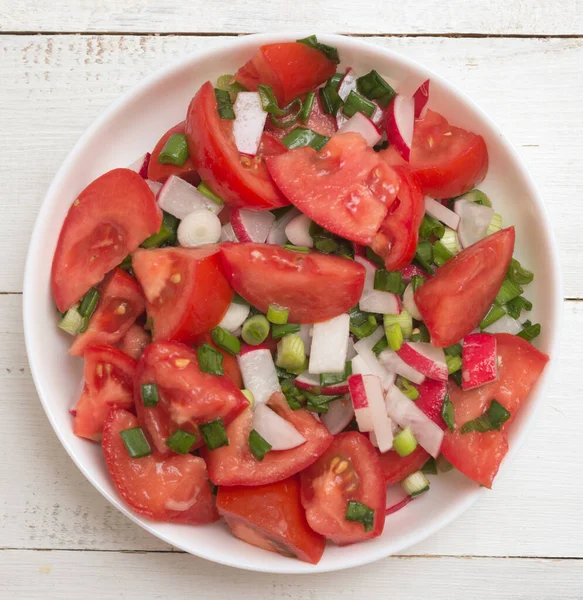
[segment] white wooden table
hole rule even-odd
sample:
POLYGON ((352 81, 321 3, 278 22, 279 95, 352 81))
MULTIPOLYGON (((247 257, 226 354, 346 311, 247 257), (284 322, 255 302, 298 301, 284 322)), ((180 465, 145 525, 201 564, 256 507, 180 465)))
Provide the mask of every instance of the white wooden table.
POLYGON ((582 452, 583 402, 580 383, 583 358, 583 274, 580 267, 583 248, 583 0, 416 0, 359 0, 358 4, 329 0, 256 2, 251 0, 169 2, 161 0, 0 0, 0 165, 2 232, 0 239, 0 438, 4 455, 0 463, 0 596, 3 600, 145 598, 224 598, 283 599, 371 598, 574 599, 583 599, 583 499, 582 452), (178 552, 139 529, 105 502, 79 472, 58 443, 41 408, 30 375, 23 342, 21 319, 22 274, 27 244, 40 203, 53 175, 80 134, 109 103, 152 71, 183 54, 220 43, 226 35, 287 29, 347 33, 402 52, 439 71, 480 103, 509 135, 533 172, 545 198, 560 246, 564 279, 564 328, 559 369, 539 422, 509 472, 469 512, 445 530, 405 553, 356 570, 306 577, 254 574, 226 568, 178 552))

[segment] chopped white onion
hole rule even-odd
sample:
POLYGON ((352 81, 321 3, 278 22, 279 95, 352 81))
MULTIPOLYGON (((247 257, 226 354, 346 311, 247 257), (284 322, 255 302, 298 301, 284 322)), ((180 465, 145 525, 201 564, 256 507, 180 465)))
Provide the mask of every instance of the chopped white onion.
POLYGON ((365 267, 365 280, 359 304, 360 309, 367 312, 386 314, 400 314, 402 309, 400 298, 398 295, 389 292, 374 290, 374 279, 377 268, 372 262, 365 258, 360 256, 355 256, 355 261, 365 267))
POLYGON ((275 412, 265 404, 256 404, 256 406, 253 417, 253 427, 262 438, 271 445, 271 449, 275 451, 281 451, 295 448, 306 442, 306 438, 296 430, 294 426, 275 412))
POLYGON ((231 303, 226 313, 218 326, 225 329, 231 333, 237 330, 242 325, 249 315, 250 307, 248 304, 243 304, 236 302, 231 302, 231 303))
POLYGON ((255 407, 259 404, 267 402, 273 393, 278 392, 282 392, 271 353, 268 349, 260 348, 262 349, 250 350, 238 355, 237 359, 243 380, 245 388, 251 391, 255 399, 255 407))
POLYGON ((306 356, 310 356, 311 350, 312 341, 313 325, 311 324, 300 324, 300 331, 297 333, 304 343, 304 348, 306 356))
POLYGON ((494 214, 494 209, 466 199, 460 199, 455 201, 454 206, 454 210, 460 217, 460 222, 457 230, 459 241, 464 249, 486 237, 487 231, 494 214))
POLYGON ((312 221, 305 214, 300 214, 289 222, 285 229, 285 234, 290 242, 294 245, 304 247, 312 248, 314 244, 310 232, 310 228, 312 221))
POLYGON ((405 309, 414 319, 418 320, 422 320, 422 316, 418 309, 414 299, 414 293, 413 284, 409 283, 407 286, 403 295, 403 305, 405 309))
POLYGON ((285 245, 288 240, 285 230, 288 224, 297 216, 301 214, 297 208, 291 207, 285 214, 274 222, 268 235, 266 242, 270 244, 285 245))
POLYGON ((206 244, 213 244, 219 241, 221 234, 221 224, 219 219, 216 215, 209 211, 204 209, 200 209, 185 216, 180 222, 177 232, 178 241, 181 246, 186 247, 194 247, 206 244))
POLYGON ((346 358, 349 335, 350 318, 348 314, 343 314, 324 322, 314 324, 313 329, 312 343, 310 351, 309 372, 314 374, 329 373, 339 373, 344 371, 345 367, 346 358))
POLYGON ((241 153, 254 156, 257 152, 261 139, 267 117, 267 113, 263 110, 260 96, 258 92, 239 92, 233 107, 236 117, 233 123, 233 128, 232 132, 237 148, 241 153))
POLYGON ((515 335, 520 332, 523 328, 519 321, 513 318, 509 315, 505 315, 484 329, 483 331, 491 334, 504 333, 515 335))
POLYGON ((440 221, 453 230, 457 230, 460 222, 460 216, 455 212, 451 210, 439 202, 429 197, 425 197, 425 209, 428 214, 434 218, 440 221))
POLYGON ((197 210, 202 209, 208 210, 215 214, 219 214, 223 207, 196 190, 198 189, 176 175, 171 175, 164 184, 157 197, 157 202, 160 208, 179 219, 183 219, 189 214, 197 210))
POLYGON ((385 389, 394 382, 394 372, 386 368, 381 364, 372 350, 373 346, 385 335, 383 327, 378 327, 371 335, 358 341, 354 345, 357 355, 352 361, 353 374, 372 374, 380 378, 385 389))

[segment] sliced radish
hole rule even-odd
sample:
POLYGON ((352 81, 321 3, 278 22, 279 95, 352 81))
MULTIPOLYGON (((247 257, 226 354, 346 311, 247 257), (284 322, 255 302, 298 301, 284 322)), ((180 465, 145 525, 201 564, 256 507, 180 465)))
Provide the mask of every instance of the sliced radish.
POLYGON ((271 450, 276 451, 289 450, 297 447, 306 442, 306 438, 301 434, 286 420, 279 415, 265 404, 258 404, 255 409, 254 413, 252 426, 263 439, 271 445, 271 450))
POLYGON ((420 385, 425 379, 425 375, 417 371, 402 360, 397 353, 389 349, 387 349, 379 354, 378 361, 383 367, 406 378, 412 382, 420 385))
POLYGON ((352 361, 352 369, 354 374, 360 374, 364 375, 369 374, 374 375, 380 378, 385 388, 392 384, 394 380, 394 373, 387 369, 381 364, 372 350, 373 346, 385 335, 383 327, 379 327, 371 335, 358 341, 353 345, 358 355, 352 361))
POLYGON ((448 377, 448 369, 443 349, 434 347, 430 343, 418 342, 405 342, 397 352, 398 356, 406 363, 414 369, 429 378, 441 381, 447 381, 448 377))
POLYGON ((386 511, 385 515, 393 514, 405 506, 413 497, 408 495, 400 484, 388 486, 386 494, 386 511))
POLYGON ((414 124, 414 100, 409 97, 397 94, 387 108, 386 123, 386 130, 388 141, 397 151, 405 161, 409 162, 413 136, 414 124))
POLYGON ((151 156, 150 152, 147 152, 134 162, 127 168, 138 173, 142 178, 147 179, 148 169, 149 164, 151 156))
POLYGON ((344 371, 345 366, 349 334, 350 318, 348 314, 343 314, 324 322, 314 324, 309 364, 309 372, 314 374, 329 373, 340 373, 344 371))
POLYGON ((353 242, 354 256, 356 257, 360 257, 365 258, 366 252, 365 246, 358 244, 353 242))
POLYGON ((416 275, 426 278, 430 278, 432 276, 416 265, 410 264, 403 268, 401 272, 403 280, 408 281, 412 279, 416 275))
POLYGON ((418 443, 436 459, 439 454, 444 434, 441 428, 415 405, 415 403, 405 396, 396 386, 392 386, 389 390, 386 396, 385 403, 387 414, 402 428, 411 427, 414 435, 418 443))
POLYGON ((218 216, 207 210, 203 209, 192 212, 185 216, 181 221, 178 227, 177 234, 179 244, 184 247, 195 247, 207 244, 213 244, 219 241, 221 234, 221 223, 218 216))
POLYGON ((373 104, 375 104, 375 108, 373 113, 370 119, 377 128, 377 129, 381 130, 383 129, 383 125, 385 121, 385 111, 380 107, 376 101, 373 101, 373 104))
POLYGON ((146 183, 153 193, 156 198, 163 186, 163 184, 159 182, 147 179, 146 178, 146 183))
POLYGON ((205 209, 210 211, 215 214, 219 214, 223 207, 196 190, 198 189, 176 175, 171 175, 164 184, 157 197, 157 202, 160 208, 178 218, 182 219, 196 210, 205 209))
POLYGON ((285 234, 287 238, 293 245, 311 248, 313 247, 313 240, 310 234, 310 228, 312 221, 305 214, 300 214, 291 220, 285 228, 285 234))
POLYGON ((365 280, 361 297, 359 303, 360 309, 367 312, 386 314, 400 314, 402 309, 401 304, 400 297, 395 294, 374 289, 374 279, 377 266, 367 259, 356 255, 354 260, 364 266, 365 270, 365 280))
POLYGON ((249 305, 236 302, 232 302, 223 318, 218 326, 232 332, 236 331, 242 325, 249 315, 250 309, 249 305))
POLYGON ((474 388, 496 380, 498 375, 497 362, 497 344, 496 337, 492 335, 484 333, 469 334, 463 339, 462 348, 462 389, 466 390, 474 388))
POLYGON ((328 412, 322 414, 321 419, 324 424, 328 429, 331 434, 335 435, 343 431, 350 423, 354 416, 354 410, 350 396, 345 396, 328 404, 328 412))
POLYGON ((459 241, 464 249, 471 245, 486 237, 488 228, 494 213, 494 209, 465 199, 458 199, 454 204, 454 210, 460 217, 460 222, 457 230, 459 241))
POLYGON ((406 288, 403 295, 403 305, 405 309, 414 319, 419 320, 423 320, 414 299, 414 291, 413 284, 409 283, 406 288))
POLYGON ((237 358, 241 372, 245 388, 251 391, 255 399, 256 404, 265 403, 270 398, 272 394, 281 390, 275 366, 271 353, 267 348, 252 348, 241 352, 237 358))
POLYGON ((382 139, 382 134, 373 121, 366 117, 363 113, 357 112, 339 129, 335 135, 351 132, 360 133, 369 146, 372 147, 382 139))
POLYGON ((233 123, 233 137, 237 148, 241 153, 254 156, 257 152, 261 139, 267 117, 267 113, 263 109, 260 96, 258 92, 239 92, 233 107, 236 117, 233 123))
POLYGON ((338 88, 338 94, 343 101, 346 100, 351 91, 356 90, 357 86, 357 79, 358 77, 355 71, 350 67, 348 67, 344 76, 342 79, 338 88))
POLYGON ((288 240, 285 230, 288 224, 297 216, 301 214, 298 208, 292 207, 281 217, 274 222, 268 235, 266 242, 270 244, 285 245, 288 240))
POLYGON ((218 242, 238 242, 239 240, 235 234, 231 223, 230 222, 222 226, 221 230, 221 234, 218 242))
POLYGON ((491 334, 502 333, 507 333, 515 335, 521 331, 523 327, 519 321, 513 318, 509 315, 505 315, 484 329, 483 331, 491 334))
POLYGON ((426 108, 429 98, 429 93, 430 81, 429 79, 424 82, 419 87, 415 92, 413 96, 415 111, 415 118, 423 118, 426 113, 426 108))
POLYGON ((440 221, 453 230, 457 230, 460 220, 460 216, 455 212, 449 209, 439 202, 429 197, 425 197, 425 209, 428 214, 434 218, 440 221))
POLYGON ((312 339, 312 332, 313 324, 300 324, 300 331, 297 333, 304 343, 304 348, 306 356, 310 356, 311 351, 312 339))
POLYGON ((273 224, 275 217, 270 211, 258 212, 245 209, 231 208, 230 214, 232 227, 237 239, 241 242, 250 242, 263 243, 265 242, 273 224))
POLYGON ((316 394, 329 395, 331 396, 345 394, 348 392, 348 382, 341 382, 337 384, 326 386, 320 386, 320 379, 318 375, 311 374, 306 371, 296 378, 294 381, 296 387, 316 394))

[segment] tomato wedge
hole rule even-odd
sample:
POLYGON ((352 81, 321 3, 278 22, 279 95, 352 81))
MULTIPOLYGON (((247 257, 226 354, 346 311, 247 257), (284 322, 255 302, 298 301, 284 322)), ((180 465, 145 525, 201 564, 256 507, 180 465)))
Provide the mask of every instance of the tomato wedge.
POLYGON ((231 380, 239 390, 244 388, 241 372, 238 365, 237 358, 221 348, 214 343, 210 334, 206 334, 197 340, 196 345, 199 346, 205 343, 210 345, 223 355, 223 361, 222 365, 225 376, 231 380))
POLYGON ((218 246, 210 245, 199 248, 166 248, 150 250, 140 249, 133 254, 132 266, 145 295, 147 316, 153 321, 153 339, 157 341, 170 339, 187 343, 195 342, 200 335, 208 332, 221 321, 228 308, 234 294, 223 273, 218 246))
POLYGON ((358 133, 346 133, 333 136, 319 153, 309 147, 298 148, 278 156, 265 158, 268 169, 276 184, 288 200, 319 225, 340 236, 361 244, 370 244, 397 195, 399 178, 393 169, 389 167, 358 133))
POLYGON ((287 147, 283 144, 277 136, 265 130, 262 135, 260 145, 257 154, 262 157, 282 154, 288 151, 287 147))
MULTIPOLYGON (((425 117, 416 121, 409 165, 419 178, 424 194, 436 198, 448 198, 458 196, 472 189, 484 179, 488 168, 488 151, 483 137, 460 128, 451 126, 443 116, 429 109, 425 117)), ((394 148, 389 148, 381 153, 386 161, 391 165, 407 165, 394 148)))
POLYGON ((205 373, 200 370, 196 351, 180 343, 172 342, 155 342, 146 348, 138 364, 135 379, 135 403, 140 420, 157 450, 161 454, 168 454, 167 439, 179 428, 197 434, 199 445, 203 442, 197 425, 221 418, 227 425, 249 405, 248 401, 228 377, 205 373), (157 406, 145 406, 141 394, 141 387, 145 384, 156 384, 159 400, 157 406))
POLYGON ((268 210, 289 204, 274 184, 260 156, 252 157, 240 154, 236 147, 232 132, 234 121, 221 119, 218 112, 214 89, 211 83, 206 82, 192 100, 188 109, 185 132, 187 137, 190 156, 202 180, 229 205, 257 210, 268 210))
POLYGON ((346 312, 359 301, 363 288, 365 269, 359 264, 347 259, 313 252, 307 253, 291 251, 278 246, 252 243, 224 244, 220 248, 226 277, 236 292, 265 314, 270 303, 288 308, 290 323, 313 323, 327 320, 346 312))
POLYGON ((250 90, 256 91, 259 83, 271 86, 280 106, 285 106, 292 100, 318 86, 332 76, 336 70, 336 64, 330 60, 320 51, 298 42, 285 42, 264 45, 259 48, 251 59, 235 74, 234 79, 250 90))
POLYGON ((547 355, 538 350, 528 342, 519 337, 507 334, 496 334, 498 359, 498 380, 471 390, 463 391, 453 382, 449 382, 449 396, 454 406, 456 429, 453 433, 446 431, 441 450, 445 458, 455 467, 467 476, 480 484, 490 488, 508 449, 507 433, 510 425, 536 383, 549 359, 547 355), (469 421, 482 415, 494 398, 511 413, 511 417, 502 427, 500 431, 460 433, 459 428, 469 421))
POLYGON ((385 481, 386 486, 390 486, 400 482, 413 473, 419 470, 426 463, 430 456, 421 446, 418 446, 412 453, 405 457, 399 456, 396 451, 389 451, 382 454, 379 452, 378 454, 385 481))
POLYGON ((418 231, 425 212, 424 196, 416 176, 407 167, 395 167, 395 171, 400 179, 397 200, 390 206, 387 214, 371 244, 373 250, 384 259, 385 267, 388 271, 400 270, 409 264, 414 258, 418 240, 418 231))
POLYGON ((164 183, 170 175, 175 175, 187 180, 194 185, 198 185, 200 181, 190 155, 183 165, 179 166, 171 164, 165 164, 158 162, 159 155, 169 138, 174 134, 185 134, 185 121, 182 122, 168 130, 160 139, 157 143, 152 152, 148 166, 148 179, 164 183))
POLYGON ((84 354, 84 388, 80 398, 73 412, 74 416, 73 431, 78 436, 96 441, 100 440, 105 420, 109 411, 114 406, 130 410, 134 408, 133 391, 133 386, 136 369, 136 361, 118 349, 112 346, 100 345, 88 347, 84 354))
POLYGON ((425 282, 415 293, 415 302, 431 335, 431 343, 438 347, 447 347, 459 341, 477 327, 490 308, 498 292, 507 272, 513 254, 515 237, 514 227, 510 227, 487 237, 465 249, 436 271, 435 276, 425 282))
POLYGON ((145 331, 141 325, 133 324, 129 329, 122 339, 119 346, 121 350, 133 358, 138 360, 147 346, 151 341, 151 337, 149 333, 145 331))
POLYGON ((243 411, 227 428, 229 445, 210 451, 203 449, 203 455, 206 460, 211 480, 216 484, 229 486, 242 485, 252 486, 263 485, 283 480, 294 475, 316 461, 326 450, 334 439, 325 426, 320 423, 305 409, 291 410, 284 396, 276 392, 268 402, 269 406, 294 426, 308 440, 303 444, 291 450, 268 452, 260 463, 250 451, 248 440, 252 425, 253 414, 251 410, 243 411))
POLYGON ((119 342, 144 310, 145 302, 143 294, 137 281, 122 269, 116 268, 100 287, 100 294, 97 307, 89 322, 87 330, 76 337, 69 351, 71 355, 81 356, 88 346, 99 344, 115 345, 119 342))
POLYGON ((325 539, 310 528, 300 501, 300 486, 297 478, 293 477, 283 481, 255 487, 219 487, 217 495, 217 507, 220 515, 224 517, 234 535, 246 542, 264 549, 314 564, 318 563, 322 556, 325 546, 325 539))
POLYGON ((382 533, 385 520, 386 488, 381 465, 376 450, 367 437, 358 432, 352 431, 337 435, 328 450, 312 465, 301 473, 301 497, 309 525, 313 530, 340 545, 345 545, 377 537, 382 533), (374 520, 368 532, 362 523, 346 520, 347 508, 350 501, 360 502, 374 511, 374 520))
POLYGON ((197 524, 212 523, 219 518, 204 462, 201 458, 190 455, 175 455, 169 458, 163 458, 155 454, 133 460, 129 455, 120 433, 139 426, 138 419, 132 414, 122 409, 111 409, 104 427, 102 443, 107 467, 116 489, 133 510, 142 515, 160 521, 167 521, 197 524))
POLYGON ((147 237, 159 231, 162 220, 162 214, 155 201, 153 193, 140 175, 128 169, 114 169, 99 177, 86 187, 72 204, 63 224, 53 259, 51 277, 52 292, 59 311, 65 312, 93 286, 101 281, 106 274, 139 246, 147 237))

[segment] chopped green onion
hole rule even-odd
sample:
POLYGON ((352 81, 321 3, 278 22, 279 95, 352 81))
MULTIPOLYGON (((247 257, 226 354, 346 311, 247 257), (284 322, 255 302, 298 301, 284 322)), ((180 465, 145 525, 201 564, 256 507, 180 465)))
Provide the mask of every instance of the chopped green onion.
POLYGON ((272 339, 279 339, 286 335, 290 334, 294 334, 299 332, 302 327, 298 324, 287 323, 285 324, 272 324, 271 329, 272 339))
POLYGON ((249 435, 248 442, 249 448, 254 457, 260 462, 262 461, 266 453, 270 451, 272 447, 254 428, 249 435))
POLYGON ((443 403, 442 408, 441 415, 448 428, 450 432, 454 432, 455 428, 455 416, 454 407, 452 402, 449 397, 449 394, 446 394, 443 403))
POLYGON ((211 190, 205 182, 202 182, 198 185, 197 190, 206 197, 218 204, 218 205, 223 206, 225 202, 211 190))
POLYGON ((479 324, 480 329, 484 329, 488 327, 501 318, 506 314, 506 310, 502 306, 496 302, 494 302, 489 311, 479 324))
POLYGON ((348 117, 352 117, 356 112, 360 112, 369 118, 372 117, 375 110, 375 104, 371 102, 353 90, 351 90, 343 106, 343 113, 348 117))
POLYGON ((209 450, 213 450, 223 446, 228 446, 229 442, 222 418, 218 418, 218 419, 199 425, 199 428, 204 440, 205 444, 209 450))
POLYGON ((501 215, 495 212, 488 227, 486 234, 490 235, 502 229, 502 225, 503 223, 501 215))
POLYGON ((405 396, 411 400, 415 400, 419 397, 419 393, 417 389, 413 386, 409 380, 399 375, 396 380, 396 384, 398 388, 405 396))
POLYGON ((389 272, 384 269, 379 269, 375 271, 374 282, 374 289, 377 290, 394 293, 399 295, 403 293, 405 287, 402 281, 402 275, 400 271, 393 271, 389 272))
POLYGON ((297 410, 302 408, 305 401, 305 398, 301 391, 296 387, 292 379, 287 379, 281 382, 281 388, 291 410, 297 410))
POLYGON ((132 268, 132 255, 128 254, 118 266, 122 269, 126 271, 130 271, 132 268))
POLYGON ((372 348, 373 353, 378 356, 378 355, 389 347, 388 341, 386 335, 379 339, 379 340, 372 348))
POLYGON ((477 432, 482 433, 494 430, 500 430, 503 424, 511 417, 511 413, 495 399, 493 399, 488 408, 481 416, 467 422, 460 428, 460 432, 464 434, 472 432, 477 432))
POLYGON ((331 87, 336 91, 338 91, 341 82, 344 77, 344 73, 336 72, 326 83, 326 87, 331 87))
POLYGON ((259 95, 263 110, 264 111, 277 116, 283 116, 285 113, 284 109, 279 108, 278 102, 273 91, 271 86, 267 85, 259 84, 257 88, 257 91, 259 95))
POLYGON ((411 341, 416 342, 430 342, 430 335, 428 330, 424 323, 419 322, 417 326, 412 331, 411 337, 411 341))
POLYGON ((335 396, 319 395, 315 394, 305 391, 301 392, 306 400, 306 408, 311 411, 322 414, 323 413, 328 413, 329 403, 341 396, 335 396))
POLYGON ((384 260, 369 247, 367 246, 365 249, 365 255, 367 259, 374 263, 381 268, 384 268, 384 260))
POLYGON ((426 241, 419 242, 416 250, 415 259, 423 269, 429 273, 433 271, 432 265, 433 263, 433 247, 431 243, 426 241))
POLYGON ((283 129, 295 124, 298 120, 300 116, 302 108, 302 102, 300 98, 296 98, 283 108, 284 118, 277 118, 274 114, 270 114, 270 119, 273 125, 278 128, 283 129), (296 112, 292 114, 293 107, 297 107, 296 112))
POLYGON ((420 275, 414 275, 411 279, 411 283, 413 288, 413 292, 415 292, 422 286, 425 281, 424 277, 420 275))
POLYGON ((461 199, 463 199, 483 205, 483 206, 492 207, 492 203, 486 194, 481 191, 477 189, 474 189, 459 197, 461 199))
POLYGON ((438 473, 438 469, 436 461, 433 457, 430 457, 424 465, 422 466, 421 471, 425 474, 430 474, 437 475, 438 473))
POLYGON ((283 248, 294 252, 301 253, 309 253, 310 249, 307 247, 298 246, 290 244, 287 244, 283 245, 283 248))
POLYGON ((148 249, 171 245, 176 245, 178 227, 180 220, 169 213, 163 211, 163 218, 161 226, 158 232, 150 236, 143 241, 141 245, 142 248, 148 249))
POLYGON ((305 124, 308 122, 314 103, 315 99, 315 92, 312 91, 307 94, 304 100, 303 105, 299 113, 299 118, 302 123, 305 124))
POLYGON ((152 383, 148 383, 146 384, 142 384, 140 390, 142 402, 145 407, 157 407, 159 400, 159 396, 156 384, 152 383))
POLYGON ((291 334, 283 337, 277 345, 277 356, 276 365, 290 371, 297 370, 303 366, 306 357, 304 343, 301 337, 296 334, 291 334))
POLYGON ((300 375, 306 371, 308 367, 309 363, 309 362, 306 356, 303 363, 298 367, 296 368, 291 368, 287 369, 288 372, 293 374, 294 375, 300 375))
POLYGON ((320 43, 317 39, 316 35, 312 35, 305 38, 297 40, 297 42, 304 44, 321 52, 331 61, 336 63, 340 62, 338 51, 335 47, 320 43))
POLYGON ((346 240, 333 234, 314 222, 312 222, 310 226, 309 233, 313 240, 315 249, 326 254, 350 255, 353 251, 352 244, 346 240))
POLYGON ((90 318, 95 310, 100 296, 99 291, 95 288, 91 288, 85 295, 81 301, 78 310, 79 314, 83 317, 90 318))
POLYGON ((510 301, 505 305, 506 311, 509 315, 515 319, 519 319, 522 310, 530 311, 532 308, 532 303, 522 296, 519 296, 510 301))
POLYGON ((505 279, 502 284, 498 293, 496 297, 496 301, 500 304, 504 304, 517 297, 521 295, 523 291, 521 286, 510 279, 505 279))
POLYGON ((412 316, 405 310, 403 309, 399 315, 384 315, 383 320, 384 321, 385 333, 387 327, 396 324, 401 328, 403 338, 410 338, 412 334, 413 324, 412 316))
POLYGON ((462 354, 462 346, 459 342, 448 347, 444 348, 444 353, 445 351, 446 356, 461 356, 462 354))
POLYGON ((189 156, 188 148, 185 134, 175 133, 170 136, 158 156, 158 163, 163 164, 171 164, 177 166, 183 166, 189 156))
POLYGON ((324 113, 335 116, 344 103, 342 99, 334 88, 327 86, 325 86, 319 89, 319 96, 324 113))
POLYGON ((404 490, 409 496, 414 497, 419 495, 429 490, 430 483, 422 471, 417 471, 405 478, 401 483, 401 485, 404 490))
POLYGON ((241 392, 249 402, 249 405, 252 409, 255 403, 255 399, 253 394, 250 390, 246 389, 242 389, 241 392))
POLYGON ((283 325, 287 323, 288 318, 289 314, 289 310, 276 304, 269 304, 267 314, 267 320, 274 324, 283 325))
POLYGON ((451 374, 451 377, 460 388, 462 385, 462 371, 460 370, 451 374))
POLYGON ((120 432, 124 444, 131 458, 141 458, 150 455, 152 451, 147 439, 141 427, 134 427, 120 432))
POLYGON ((377 320, 373 314, 363 312, 359 310, 358 306, 351 308, 348 314, 350 315, 350 332, 359 339, 367 337, 375 331, 377 327, 377 320))
POLYGON ((184 455, 188 454, 191 450, 197 439, 197 435, 184 430, 178 429, 166 440, 166 446, 176 453, 184 455))
POLYGON ((513 258, 511 261, 507 274, 507 278, 511 279, 511 280, 520 285, 526 285, 533 281, 534 275, 532 272, 527 270, 522 267, 519 261, 513 258))
POLYGON ((394 438, 393 443, 393 447, 399 456, 405 457, 411 454, 417 447, 417 441, 410 427, 407 427, 400 431, 394 438))
POLYGON ((436 461, 436 465, 439 471, 444 473, 447 472, 451 471, 453 469, 453 465, 442 455, 444 454, 440 454, 437 458, 436 461))
POLYGON ((197 353, 200 371, 211 374, 218 375, 223 375, 224 373, 222 364, 224 358, 221 352, 212 347, 210 344, 206 343, 197 348, 197 353))
POLYGON ((367 74, 358 78, 356 81, 358 92, 364 96, 371 100, 377 100, 381 106, 385 107, 395 97, 396 93, 394 89, 380 76, 376 70, 372 70, 367 74))
POLYGON ((242 84, 235 80, 234 81, 233 75, 225 74, 220 76, 217 80, 216 88, 229 92, 231 101, 234 103, 236 99, 237 95, 240 91, 248 91, 242 84))
POLYGON ((352 361, 346 361, 344 371, 340 373, 326 373, 320 374, 320 386, 324 387, 334 385, 346 381, 352 374, 352 361))
POLYGON ((234 120, 236 117, 231 100, 229 92, 215 88, 215 96, 217 104, 217 108, 219 115, 221 119, 230 120, 234 120))
POLYGON ((442 241, 436 241, 433 245, 433 250, 434 262, 436 266, 440 267, 444 265, 447 261, 453 258, 453 254, 440 242, 442 241))
POLYGON ((252 345, 259 345, 269 336, 270 326, 269 322, 265 316, 261 314, 257 314, 247 319, 243 324, 241 336, 246 343, 252 345))
POLYGON ((425 213, 419 229, 419 235, 426 240, 430 240, 430 238, 434 235, 439 238, 443 236, 445 232, 445 226, 439 221, 433 217, 425 213))
POLYGON ((445 227, 444 233, 440 240, 444 247, 453 255, 458 254, 461 250, 457 233, 453 230, 449 228, 445 227))
POLYGON ((398 351, 401 347, 403 342, 403 334, 401 328, 396 322, 392 324, 384 326, 385 333, 390 349, 394 351, 398 351))
POLYGON ((318 151, 322 149, 328 140, 330 138, 319 134, 309 129, 301 127, 297 127, 282 139, 283 144, 290 149, 309 146, 318 151))
POLYGON ((541 332, 541 325, 537 323, 538 324, 530 324, 530 321, 528 321, 523 324, 523 329, 516 335, 522 338, 529 342, 536 338, 541 332))
POLYGON ((365 532, 373 531, 374 523, 375 511, 366 505, 358 501, 350 500, 347 505, 347 509, 345 519, 350 522, 358 522, 362 524, 365 532))
POLYGON ((59 323, 58 327, 71 335, 76 335, 87 327, 87 320, 78 312, 79 302, 66 311, 59 323))
POLYGON ((461 369, 462 365, 462 359, 458 356, 452 356, 446 355, 446 362, 448 370, 448 374, 452 374, 456 372, 461 369))
POLYGON ((220 327, 215 327, 211 333, 212 340, 217 346, 232 355, 237 355, 241 349, 241 343, 239 339, 226 330, 220 327))

